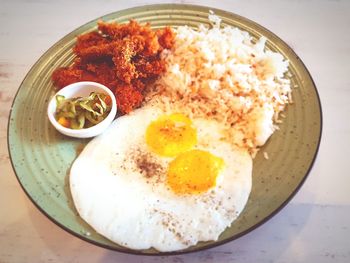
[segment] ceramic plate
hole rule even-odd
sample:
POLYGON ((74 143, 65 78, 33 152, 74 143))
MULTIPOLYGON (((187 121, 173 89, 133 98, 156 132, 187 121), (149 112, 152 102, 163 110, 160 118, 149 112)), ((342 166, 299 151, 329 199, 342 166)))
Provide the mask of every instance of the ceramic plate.
MULTIPOLYGON (((9 120, 8 132, 9 150, 13 167, 21 186, 36 206, 55 223, 76 236, 97 245, 122 252, 140 254, 164 254, 151 249, 136 251, 119 246, 98 234, 78 216, 73 204, 68 185, 68 172, 79 151, 86 145, 88 139, 77 139, 66 137, 57 132, 49 122, 46 113, 48 102, 55 92, 50 77, 54 69, 71 64, 74 56, 72 50, 77 35, 96 29, 96 19, 73 31, 53 46, 36 62, 23 81, 14 100, 9 120)), ((243 212, 233 224, 221 234, 218 241, 206 242, 172 254, 196 251, 219 245, 242 236, 267 220, 284 206, 301 186, 310 170, 316 156, 321 137, 322 119, 320 103, 316 88, 305 66, 293 50, 274 34, 261 26, 247 19, 225 11, 209 8, 222 18, 224 24, 235 26, 250 33, 255 39, 264 36, 268 39, 267 48, 282 53, 290 62, 290 78, 292 82, 294 103, 289 105, 285 113, 286 117, 277 132, 272 136, 254 160, 253 175, 253 188, 248 202, 243 212), (270 158, 266 161, 263 156, 265 150, 270 158)), ((150 22, 153 28, 186 25, 195 27, 200 23, 208 24, 208 7, 168 4, 138 7, 116 12, 101 18, 106 21, 126 22, 132 18, 140 22, 150 22)))

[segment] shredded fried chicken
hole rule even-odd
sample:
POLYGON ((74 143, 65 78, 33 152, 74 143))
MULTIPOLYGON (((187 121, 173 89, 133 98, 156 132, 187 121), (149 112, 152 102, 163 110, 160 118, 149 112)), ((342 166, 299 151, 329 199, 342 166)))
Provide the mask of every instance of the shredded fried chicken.
POLYGON ((98 31, 87 33, 77 37, 77 41, 73 50, 76 56, 73 65, 56 69, 51 76, 54 84, 57 88, 61 88, 72 83, 80 81, 94 81, 103 84, 112 90, 116 96, 119 111, 124 114, 127 113, 140 106, 144 98, 144 94, 146 86, 154 82, 161 73, 165 72, 165 61, 161 59, 160 53, 165 49, 171 49, 173 45, 175 36, 174 32, 168 27, 154 31, 151 28, 149 23, 141 25, 133 20, 126 24, 108 23, 101 21, 98 22, 98 31))

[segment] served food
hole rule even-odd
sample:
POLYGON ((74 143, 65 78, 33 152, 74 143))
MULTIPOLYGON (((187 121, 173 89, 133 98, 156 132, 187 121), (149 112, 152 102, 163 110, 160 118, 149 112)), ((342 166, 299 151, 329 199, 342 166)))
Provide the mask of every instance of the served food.
POLYGON ((58 88, 62 88, 72 83, 80 81, 91 81, 100 83, 111 89, 116 95, 117 103, 119 112, 124 114, 129 112, 135 108, 140 106, 143 100, 143 93, 146 85, 152 84, 165 69, 165 64, 160 55, 163 50, 171 48, 173 44, 174 35, 173 30, 167 27, 156 31, 151 30, 150 24, 142 25, 132 20, 127 24, 106 23, 101 20, 98 24, 98 31, 87 33, 78 37, 77 42, 73 50, 76 56, 73 65, 66 67, 56 69, 53 73, 52 78, 54 85, 58 88))
POLYGON ((145 106, 127 115, 117 118, 106 132, 92 140, 85 148, 73 164, 70 173, 70 186, 74 203, 81 217, 98 232, 118 244, 134 249, 146 249, 152 247, 160 251, 172 251, 186 248, 200 241, 215 240, 242 211, 247 201, 251 188, 252 159, 246 150, 231 147, 229 142, 221 140, 222 128, 219 123, 204 118, 191 120, 182 114, 166 115, 158 108, 145 106), (151 136, 152 140, 146 140, 145 136, 151 136), (164 137, 163 141, 157 141, 158 137, 164 137), (152 129, 155 124, 158 129, 152 129))
POLYGON ((281 54, 265 49, 266 37, 255 40, 246 32, 230 26, 220 28, 220 18, 210 13, 209 18, 213 27, 209 29, 201 24, 198 30, 185 26, 176 28, 176 36, 173 49, 162 53, 168 67, 154 87, 154 98, 151 91, 146 99, 155 105, 158 101, 160 106, 172 104, 172 106, 184 110, 189 117, 205 117, 214 119, 226 126, 225 132, 227 137, 235 145, 246 149, 254 156, 260 146, 262 146, 277 128, 280 121, 280 113, 291 100, 290 80, 284 76, 288 68, 288 63, 281 54))
POLYGON ((111 109, 111 99, 108 95, 101 93, 92 92, 88 97, 80 97, 70 98, 66 99, 64 95, 56 95, 56 108, 55 117, 58 122, 63 126, 67 128, 76 129, 88 128, 93 126, 99 123, 105 119, 109 113, 111 109))
POLYGON ((115 118, 117 111, 117 104, 114 95, 110 89, 99 83, 88 81, 84 81, 71 84, 59 90, 51 99, 48 104, 47 111, 47 115, 51 123, 56 130, 64 135, 76 138, 90 138, 98 135, 105 131, 115 118))
MULTIPOLYGON (((171 251, 184 249, 201 241, 217 240, 220 234, 235 221, 244 208, 250 194, 252 181, 252 162, 256 153, 278 127, 280 113, 291 100, 290 82, 285 76, 289 65, 280 54, 265 49, 265 37, 255 41, 248 33, 230 26, 220 27, 220 17, 210 14, 209 19, 213 25, 210 29, 201 24, 197 30, 184 26, 166 30, 172 44, 164 47, 157 55, 164 67, 161 73, 144 87, 138 108, 121 117, 117 118, 105 133, 91 141, 73 163, 70 174, 70 187, 75 205, 81 217, 99 233, 119 244, 134 249, 146 249, 152 247, 160 251, 171 251)), ((110 36, 123 36, 124 26, 118 25, 110 36)), ((117 64, 118 58, 112 60, 117 64)))

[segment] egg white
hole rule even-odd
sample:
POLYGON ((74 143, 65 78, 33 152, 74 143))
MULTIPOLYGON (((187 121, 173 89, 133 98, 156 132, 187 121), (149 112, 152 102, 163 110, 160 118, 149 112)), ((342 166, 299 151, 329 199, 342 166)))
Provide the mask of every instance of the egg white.
POLYGON ((216 186, 203 194, 193 194, 177 195, 166 185, 166 170, 169 163, 173 158, 161 157, 151 152, 145 142, 145 134, 148 124, 164 113, 159 109, 152 107, 146 107, 135 111, 129 115, 117 118, 107 131, 92 140, 85 148, 73 164, 70 173, 70 187, 74 202, 79 215, 99 233, 120 245, 135 249, 147 249, 152 247, 160 251, 173 251, 183 249, 202 241, 217 240, 219 236, 237 217, 243 209, 248 199, 252 183, 252 160, 248 152, 234 147, 224 139, 220 123, 203 119, 192 120, 198 132, 198 142, 195 148, 204 150, 224 159, 225 167, 218 177, 216 186), (136 163, 140 156, 145 156, 157 165, 156 176, 145 174, 136 163))

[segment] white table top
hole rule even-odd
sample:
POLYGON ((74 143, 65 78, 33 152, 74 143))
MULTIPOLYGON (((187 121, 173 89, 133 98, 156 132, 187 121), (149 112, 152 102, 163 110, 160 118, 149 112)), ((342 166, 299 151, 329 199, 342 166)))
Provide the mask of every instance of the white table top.
POLYGON ((350 77, 350 0, 297 0, 265 1, 263 6, 259 0, 241 1, 222 0, 218 1, 173 1, 177 3, 201 4, 227 10, 246 17, 259 23, 278 35, 292 47, 305 63, 314 79, 321 97, 324 121, 322 142, 318 157, 306 182, 300 191, 284 209, 265 224, 248 234, 228 244, 205 251, 180 256, 162 257, 151 257, 127 255, 97 247, 81 240, 62 230, 38 211, 25 195, 18 183, 11 167, 7 147, 7 126, 9 110, 15 94, 23 78, 41 54, 66 34, 83 24, 102 15, 133 6, 164 2, 135 0, 121 1, 76 1, 15 0, 0 2, 0 181, 0 262, 155 262, 316 262, 350 262, 350 175, 346 168, 350 157, 350 77))

